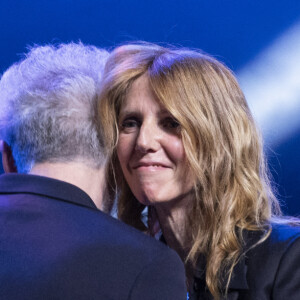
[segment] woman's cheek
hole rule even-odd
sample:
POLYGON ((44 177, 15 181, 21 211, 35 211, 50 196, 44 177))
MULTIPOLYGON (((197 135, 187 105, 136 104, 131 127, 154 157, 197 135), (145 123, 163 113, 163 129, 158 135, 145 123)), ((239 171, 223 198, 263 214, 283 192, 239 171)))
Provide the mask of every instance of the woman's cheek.
POLYGON ((180 138, 176 136, 169 136, 164 139, 165 143, 165 148, 168 155, 173 162, 181 162, 185 160, 185 153, 181 138, 180 138))
POLYGON ((123 134, 121 133, 119 137, 119 140, 117 146, 117 154, 122 167, 124 164, 128 164, 129 160, 131 155, 134 150, 135 146, 134 139, 133 135, 127 134, 123 134))

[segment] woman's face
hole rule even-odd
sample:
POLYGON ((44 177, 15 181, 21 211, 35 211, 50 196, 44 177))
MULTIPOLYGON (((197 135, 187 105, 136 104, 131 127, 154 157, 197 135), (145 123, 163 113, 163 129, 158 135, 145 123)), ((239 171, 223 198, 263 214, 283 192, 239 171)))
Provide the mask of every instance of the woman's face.
POLYGON ((193 183, 188 171, 186 158, 180 134, 180 126, 170 113, 163 108, 157 101, 149 85, 146 74, 134 81, 128 93, 120 112, 118 123, 119 127, 119 139, 117 147, 117 154, 123 173, 128 184, 136 198, 143 204, 148 205, 156 205, 160 203, 179 201, 186 198, 192 189, 193 183))

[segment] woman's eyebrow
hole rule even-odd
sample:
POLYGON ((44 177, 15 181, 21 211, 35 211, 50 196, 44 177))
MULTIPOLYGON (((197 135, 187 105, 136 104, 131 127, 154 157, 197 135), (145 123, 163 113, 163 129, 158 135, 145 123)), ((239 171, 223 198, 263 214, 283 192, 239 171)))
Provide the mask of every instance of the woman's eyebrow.
POLYGON ((174 118, 173 116, 168 110, 164 109, 162 111, 161 109, 158 113, 159 116, 161 117, 168 116, 174 118))
POLYGON ((135 117, 140 117, 143 115, 139 112, 134 110, 126 109, 125 110, 121 110, 119 115, 119 119, 126 117, 134 116, 135 117))

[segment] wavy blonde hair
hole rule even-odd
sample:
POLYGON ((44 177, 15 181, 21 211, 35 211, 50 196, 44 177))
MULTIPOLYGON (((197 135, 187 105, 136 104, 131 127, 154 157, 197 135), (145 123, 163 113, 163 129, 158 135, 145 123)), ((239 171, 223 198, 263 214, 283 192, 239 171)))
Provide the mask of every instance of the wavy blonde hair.
POLYGON ((195 178, 193 203, 186 213, 186 233, 192 241, 186 261, 195 265, 200 254, 206 257, 206 283, 215 300, 220 297, 222 278, 225 272, 228 286, 233 269, 243 252, 242 230, 265 230, 267 236, 271 229, 269 223, 273 216, 281 214, 279 205, 271 190, 266 170, 260 135, 257 130, 244 96, 232 72, 220 62, 208 55, 193 50, 167 48, 151 44, 131 44, 116 48, 112 53, 107 63, 98 110, 102 124, 101 129, 110 150, 110 164, 108 169, 111 197, 118 196, 118 215, 121 220, 141 230, 146 230, 142 217, 144 206, 137 201, 130 190, 120 168, 116 154, 116 145, 118 141, 118 117, 122 104, 133 81, 143 74, 147 74, 150 84, 156 97, 181 125, 181 136, 190 170, 195 178))

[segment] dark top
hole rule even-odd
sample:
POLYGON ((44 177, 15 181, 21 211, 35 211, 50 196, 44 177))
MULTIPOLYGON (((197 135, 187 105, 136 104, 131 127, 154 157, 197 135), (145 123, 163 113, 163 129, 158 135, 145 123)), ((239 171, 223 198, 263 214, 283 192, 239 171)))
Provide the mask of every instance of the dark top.
MULTIPOLYGON (((235 267, 233 271, 233 276, 229 285, 228 296, 224 299, 233 300, 300 300, 300 228, 286 225, 273 224, 271 235, 261 244, 253 248, 246 253, 235 267)), ((195 271, 195 279, 192 291, 189 296, 189 300, 204 300, 213 299, 205 285, 205 272, 201 266, 201 260, 199 260, 198 268, 195 271)), ((259 240, 263 233, 261 232, 245 232, 245 250, 259 240)))
POLYGON ((116 300, 128 299, 133 300, 186 300, 185 278, 183 265, 175 252, 151 238, 99 211, 88 195, 76 186, 60 181, 44 177, 29 175, 9 174, 0 176, 0 299, 10 300, 59 299, 82 299, 89 300, 93 299, 116 300))

